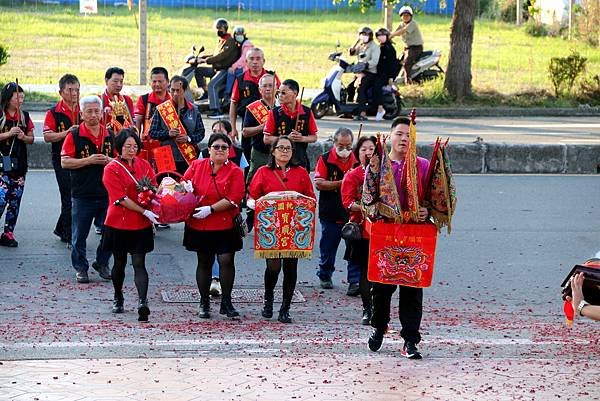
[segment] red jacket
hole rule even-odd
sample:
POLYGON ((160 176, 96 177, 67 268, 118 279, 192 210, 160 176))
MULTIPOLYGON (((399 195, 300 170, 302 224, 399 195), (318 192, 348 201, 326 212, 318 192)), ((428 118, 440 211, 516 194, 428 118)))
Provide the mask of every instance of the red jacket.
MULTIPOLYGON (((195 195, 202 198, 197 206, 209 206, 214 204, 225 197, 231 202, 239 206, 244 194, 245 187, 243 170, 232 162, 228 161, 218 170, 215 176, 212 175, 212 163, 210 159, 204 159, 200 160, 194 160, 185 173, 183 179, 192 181, 195 195)), ((234 226, 233 219, 240 211, 236 208, 231 208, 224 211, 211 213, 209 216, 203 219, 198 219, 191 217, 186 221, 186 225, 190 228, 201 231, 217 231, 230 229, 234 226)))
MULTIPOLYGON (((137 194, 136 183, 125 170, 130 171, 134 178, 138 181, 145 177, 154 178, 154 172, 150 164, 145 160, 136 157, 133 161, 133 166, 132 170, 126 162, 115 159, 105 166, 102 181, 108 193, 109 201, 105 225, 116 229, 127 230, 139 230, 148 227, 152 224, 145 216, 137 212, 131 210, 121 205, 115 205, 114 202, 126 197, 137 203, 137 194)), ((153 179, 154 186, 157 183, 153 179)))

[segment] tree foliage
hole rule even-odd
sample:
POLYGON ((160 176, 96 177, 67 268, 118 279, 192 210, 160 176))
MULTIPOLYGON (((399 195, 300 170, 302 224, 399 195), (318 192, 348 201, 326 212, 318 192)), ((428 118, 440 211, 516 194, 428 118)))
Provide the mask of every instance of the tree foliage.
POLYGON ((0 44, 0 66, 1 66, 7 63, 10 56, 8 52, 8 47, 2 44, 0 44))
MULTIPOLYGON (((361 12, 365 12, 369 9, 376 6, 378 0, 347 0, 348 6, 355 6, 359 8, 361 12)), ((383 0, 385 3, 393 5, 398 4, 402 2, 402 0, 383 0)), ((333 4, 340 4, 344 2, 344 0, 333 0, 333 4)))

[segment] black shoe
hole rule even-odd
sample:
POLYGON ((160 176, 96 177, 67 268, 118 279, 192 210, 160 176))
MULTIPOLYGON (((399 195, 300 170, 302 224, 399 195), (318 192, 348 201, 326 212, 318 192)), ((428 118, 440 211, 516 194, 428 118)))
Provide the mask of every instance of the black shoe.
POLYGON ((292 323, 292 320, 289 314, 290 307, 291 303, 291 300, 288 300, 284 299, 281 306, 278 317, 278 321, 282 323, 292 323))
POLYGON ((106 280, 111 280, 111 273, 108 267, 106 266, 99 265, 96 261, 92 263, 92 267, 99 273, 100 277, 106 280))
POLYGON ((120 293, 115 293, 114 299, 113 300, 112 313, 124 313, 124 298, 122 292, 120 293))
POLYGON ((261 312, 261 315, 265 318, 272 318, 273 314, 273 294, 268 295, 266 293, 264 296, 264 301, 263 308, 261 312))
POLYGON ((329 278, 326 279, 320 278, 320 287, 323 289, 331 289, 333 288, 333 284, 331 279, 329 278))
POLYGON ((363 325, 368 325, 370 324, 371 316, 372 316, 371 307, 369 306, 370 307, 363 308, 363 313, 361 321, 362 326, 363 325))
POLYGON ((387 330, 387 328, 374 328, 368 340, 368 346, 370 350, 374 352, 378 351, 381 347, 383 342, 384 335, 387 330))
POLYGON ((221 303, 220 308, 220 314, 225 315, 230 318, 237 317, 239 316, 239 314, 232 304, 230 295, 222 295, 221 303))
POLYGON ((70 243, 71 241, 71 239, 69 235, 65 235, 64 233, 60 232, 56 229, 53 232, 53 234, 60 238, 60 241, 66 243, 70 243))
POLYGON ((401 355, 409 359, 416 359, 414 360, 422 359, 422 356, 418 350, 416 344, 412 342, 408 341, 406 341, 401 352, 401 355))
POLYGON ((206 299, 201 298, 199 312, 198 314, 200 318, 206 319, 210 318, 210 298, 206 298, 206 299))
POLYGON ((89 283, 89 279, 88 274, 86 271, 77 271, 76 274, 76 279, 77 283, 89 283))
POLYGON ((148 317, 150 313, 150 310, 147 304, 147 300, 145 299, 141 299, 139 300, 138 309, 138 321, 142 322, 146 322, 148 321, 148 317))
POLYGON ((18 243, 15 239, 11 231, 8 233, 3 233, 0 237, 0 246, 13 247, 18 247, 18 243))
POLYGON ((348 287, 348 289, 346 295, 351 296, 358 296, 360 293, 360 288, 359 283, 350 283, 348 287))

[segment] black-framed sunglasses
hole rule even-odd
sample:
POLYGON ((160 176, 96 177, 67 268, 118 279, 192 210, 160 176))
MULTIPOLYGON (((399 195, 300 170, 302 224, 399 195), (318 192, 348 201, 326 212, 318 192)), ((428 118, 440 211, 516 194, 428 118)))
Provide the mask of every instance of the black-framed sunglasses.
POLYGON ((223 150, 221 151, 226 151, 230 148, 229 147, 228 145, 221 145, 217 144, 215 145, 211 145, 211 148, 218 151, 223 150))

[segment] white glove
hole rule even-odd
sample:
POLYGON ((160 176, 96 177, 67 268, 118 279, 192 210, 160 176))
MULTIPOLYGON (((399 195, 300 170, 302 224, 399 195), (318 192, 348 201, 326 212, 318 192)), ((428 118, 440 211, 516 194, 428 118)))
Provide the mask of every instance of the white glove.
POLYGON ((149 210, 144 210, 143 215, 154 224, 159 224, 158 219, 159 216, 153 212, 149 210))
POLYGON ((246 202, 246 206, 250 209, 254 210, 256 205, 256 201, 253 199, 248 199, 246 202))
POLYGON ((189 181, 182 181, 183 186, 187 193, 193 193, 193 186, 191 180, 187 180, 189 181))
POLYGON ((201 219, 205 218, 211 214, 212 213, 211 210, 210 206, 202 206, 197 208, 196 209, 196 213, 192 216, 197 219, 201 219))

